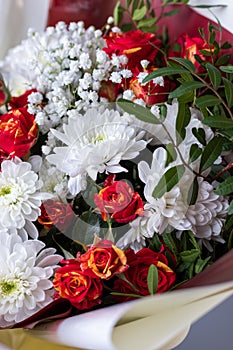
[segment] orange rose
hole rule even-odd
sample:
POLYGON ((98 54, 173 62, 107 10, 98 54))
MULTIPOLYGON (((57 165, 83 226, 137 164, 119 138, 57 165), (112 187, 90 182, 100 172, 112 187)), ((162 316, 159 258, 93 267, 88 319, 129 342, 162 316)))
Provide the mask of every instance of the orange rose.
POLYGON ((57 291, 59 296, 69 300, 73 306, 80 310, 89 309, 96 305, 100 304, 102 300, 98 298, 102 295, 103 289, 103 284, 100 278, 92 278, 85 273, 85 271, 81 271, 80 264, 77 259, 71 259, 62 261, 60 262, 65 265, 61 267, 56 271, 53 283, 54 287, 57 291))
POLYGON ((35 121, 34 116, 28 113, 26 108, 21 108, 17 109, 13 109, 6 114, 0 116, 0 148, 1 152, 9 155, 10 158, 15 156, 22 157, 26 155, 35 142, 37 137, 38 131, 38 126, 35 121))
POLYGON ((114 54, 118 55, 126 55, 128 59, 127 68, 131 69, 136 67, 140 65, 141 60, 147 60, 153 63, 154 60, 158 52, 158 49, 161 45, 161 41, 156 38, 155 34, 149 33, 145 33, 140 30, 134 30, 124 33, 118 33, 112 32, 104 38, 106 42, 107 47, 103 49, 110 57, 114 54))
POLYGON ((102 279, 108 279, 112 277, 117 274, 121 273, 128 268, 127 264, 127 260, 125 255, 123 251, 115 246, 111 241, 107 240, 100 240, 98 243, 89 248, 87 252, 83 254, 79 257, 81 269, 87 274, 92 277, 98 277, 102 279))
POLYGON ((71 205, 49 199, 44 202, 41 207, 41 214, 38 218, 38 222, 43 225, 47 228, 49 229, 53 226, 57 226, 60 230, 64 230, 65 229, 71 224, 72 220, 74 217, 74 213, 72 209, 71 205))
POLYGON ((137 215, 143 215, 143 202, 140 196, 137 192, 134 192, 130 185, 124 181, 112 181, 111 183, 102 189, 99 193, 94 195, 94 201, 98 208, 102 214, 103 221, 107 221, 109 217, 119 223, 127 223, 135 219, 137 215))

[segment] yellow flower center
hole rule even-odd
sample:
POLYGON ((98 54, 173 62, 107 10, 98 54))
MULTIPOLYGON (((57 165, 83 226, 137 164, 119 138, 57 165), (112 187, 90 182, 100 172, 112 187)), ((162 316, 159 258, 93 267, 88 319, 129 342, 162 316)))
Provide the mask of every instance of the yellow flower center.
POLYGON ((11 187, 7 186, 0 188, 0 196, 4 196, 10 194, 11 192, 11 187))

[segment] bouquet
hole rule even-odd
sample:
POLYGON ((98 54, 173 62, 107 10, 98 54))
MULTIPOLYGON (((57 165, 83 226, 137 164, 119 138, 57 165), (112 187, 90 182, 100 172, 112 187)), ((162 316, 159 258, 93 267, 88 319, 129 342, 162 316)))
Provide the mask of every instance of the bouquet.
POLYGON ((172 1, 164 1, 158 15, 149 1, 130 0, 125 7, 118 3, 103 29, 85 28, 83 21, 66 25, 63 21, 39 34, 30 29, 27 39, 11 50, 0 64, 1 77, 0 84, 0 151, 1 161, 0 184, 0 296, 0 328, 22 327, 32 322, 35 315, 41 315, 52 306, 58 314, 59 305, 65 305, 69 315, 77 315, 151 295, 155 295, 177 289, 207 268, 232 248, 233 202, 232 152, 233 148, 233 83, 232 48, 229 42, 222 42, 222 26, 209 23, 207 30, 199 29, 199 37, 190 37, 186 32, 177 38, 169 38, 166 31, 159 30, 160 19, 175 15, 188 1, 173 1, 177 5, 171 9, 172 1))

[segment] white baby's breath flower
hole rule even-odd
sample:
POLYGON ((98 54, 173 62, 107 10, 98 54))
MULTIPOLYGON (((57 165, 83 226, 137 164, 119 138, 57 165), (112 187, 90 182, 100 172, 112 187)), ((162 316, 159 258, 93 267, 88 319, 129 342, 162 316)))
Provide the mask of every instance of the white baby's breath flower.
POLYGON ((123 94, 123 98, 128 100, 132 100, 131 101, 135 98, 135 95, 133 91, 129 89, 125 90, 124 90, 123 94))
POLYGON ((114 83, 121 83, 122 79, 122 77, 120 73, 118 72, 112 72, 110 76, 110 80, 114 83))
POLYGON ((150 63, 150 61, 143 59, 145 60, 141 60, 141 62, 140 62, 143 69, 146 69, 147 67, 150 63))
POLYGON ((55 249, 51 248, 44 249, 45 244, 37 240, 30 240, 24 241, 16 234, 9 234, 0 230, 0 247, 1 251, 0 258, 0 294, 1 298, 0 307, 0 327, 7 327, 26 319, 48 304, 53 301, 53 286, 50 280, 58 263, 63 258, 55 253, 55 249))
POLYGON ((148 76, 148 73, 146 72, 140 72, 137 77, 138 78, 138 82, 143 86, 147 84, 148 83, 142 83, 144 79, 148 76))
POLYGON ((152 80, 154 84, 161 86, 164 86, 164 78, 162 76, 158 76, 160 77, 157 77, 152 80))
MULTIPOLYGON (((49 194, 44 193, 40 191, 42 185, 42 181, 38 179, 38 175, 33 171, 30 163, 24 162, 16 158, 16 161, 6 160, 2 162, 0 176, 0 228, 4 228, 10 230, 21 230, 21 235, 26 224, 34 225, 31 223, 36 220, 40 214, 40 208, 43 199, 50 198, 49 194)), ((37 236, 37 231, 30 230, 29 234, 35 239, 37 236)), ((26 239, 27 235, 22 237, 26 239)))
POLYGON ((133 127, 129 125, 117 111, 111 110, 99 110, 89 109, 84 116, 79 114, 69 117, 68 125, 64 125, 64 132, 62 133, 52 129, 52 133, 60 140, 64 143, 64 147, 56 147, 54 150, 55 154, 48 155, 47 158, 49 162, 57 166, 58 169, 70 176, 69 184, 69 188, 72 194, 75 195, 85 188, 86 179, 87 175, 95 181, 98 173, 108 172, 115 173, 127 170, 120 165, 120 160, 132 159, 136 157, 142 149, 146 147, 147 142, 142 139, 144 132, 137 133, 133 127))

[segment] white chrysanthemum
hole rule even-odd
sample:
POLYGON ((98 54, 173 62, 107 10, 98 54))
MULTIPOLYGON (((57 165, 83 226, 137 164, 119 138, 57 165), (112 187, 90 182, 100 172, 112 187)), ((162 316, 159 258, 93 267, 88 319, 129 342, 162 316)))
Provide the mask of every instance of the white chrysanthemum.
POLYGON ((120 160, 127 160, 135 158, 146 146, 147 142, 141 139, 145 133, 141 132, 138 134, 132 126, 130 126, 118 112, 113 110, 99 110, 89 109, 85 115, 78 114, 69 118, 67 125, 64 125, 64 134, 52 129, 52 133, 66 145, 63 147, 54 147, 55 154, 48 155, 47 158, 49 162, 57 166, 58 169, 70 176, 69 183, 69 190, 74 195, 78 193, 86 187, 86 179, 87 175, 95 181, 98 173, 119 173, 117 172, 128 171, 120 165, 120 160))
POLYGON ((38 175, 33 171, 30 163, 24 162, 18 159, 14 161, 8 160, 3 161, 1 165, 0 180, 0 227, 12 231, 17 230, 21 236, 25 239, 27 238, 25 227, 30 227, 29 233, 31 237, 36 238, 38 234, 36 229, 33 230, 34 225, 31 223, 36 220, 40 214, 40 207, 43 199, 49 198, 48 194, 40 192, 42 182, 38 179, 38 175))
MULTIPOLYGON (((178 113, 178 109, 179 105, 175 98, 170 106, 170 104, 165 104, 167 109, 167 114, 165 120, 163 121, 164 127, 160 124, 152 124, 143 122, 139 120, 134 116, 130 114, 130 121, 132 125, 146 131, 148 135, 148 138, 152 139, 152 144, 163 144, 165 145, 171 143, 171 139, 176 145, 179 149, 182 154, 183 158, 188 162, 189 157, 189 153, 191 145, 195 143, 201 148, 204 148, 193 134, 192 131, 193 128, 200 128, 205 131, 206 139, 207 144, 214 135, 210 127, 207 126, 202 123, 203 116, 200 111, 194 108, 190 108, 191 116, 190 121, 186 129, 186 135, 183 141, 181 143, 177 134, 176 129, 176 122, 178 113)), ((154 114, 156 118, 162 120, 158 106, 152 106, 151 109, 152 114, 154 114)))
POLYGON ((187 206, 184 201, 181 186, 182 182, 180 182, 176 185, 168 192, 167 192, 160 198, 154 198, 152 194, 155 187, 161 178, 168 169, 165 165, 167 156, 166 150, 162 148, 159 148, 154 151, 151 167, 144 161, 141 161, 138 165, 140 179, 145 183, 144 194, 146 201, 144 208, 145 212, 144 216, 139 217, 130 224, 131 228, 117 243, 122 249, 129 246, 137 250, 143 247, 145 237, 150 238, 156 233, 160 234, 169 227, 180 230, 185 230, 189 229, 191 225, 185 217, 187 206))
POLYGON ((39 175, 41 180, 43 181, 43 185, 41 189, 43 191, 50 193, 53 199, 63 201, 61 202, 67 203, 67 196, 69 199, 70 195, 68 188, 68 180, 66 175, 48 162, 45 158, 43 160, 39 175))
POLYGON ((43 249, 45 244, 37 240, 30 240, 24 241, 16 234, 8 234, 0 230, 0 248, 1 252, 0 257, 0 327, 7 327, 22 321, 41 309, 52 301, 53 293, 51 278, 58 263, 63 258, 55 253, 55 249, 51 248, 43 249))
POLYGON ((187 229, 187 223, 185 220, 185 213, 187 209, 182 196, 182 190, 180 182, 176 185, 168 192, 166 192, 161 198, 154 198, 152 194, 155 187, 168 169, 165 164, 166 164, 167 154, 166 150, 162 148, 159 148, 154 151, 151 167, 144 161, 141 161, 138 166, 140 179, 145 183, 144 195, 147 202, 143 208, 151 213, 148 223, 149 224, 147 228, 149 237, 154 232, 162 233, 167 226, 171 226, 178 229, 187 229))
POLYGON ((225 218, 226 218, 229 205, 227 199, 214 193, 214 187, 202 178, 198 178, 198 182, 199 186, 198 196, 195 204, 190 206, 189 207, 186 213, 186 217, 191 225, 191 230, 210 251, 212 248, 209 242, 211 240, 217 241, 223 243, 225 243, 221 236, 221 232, 225 218))

